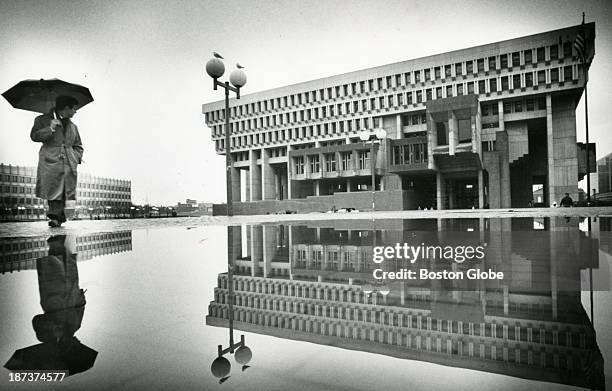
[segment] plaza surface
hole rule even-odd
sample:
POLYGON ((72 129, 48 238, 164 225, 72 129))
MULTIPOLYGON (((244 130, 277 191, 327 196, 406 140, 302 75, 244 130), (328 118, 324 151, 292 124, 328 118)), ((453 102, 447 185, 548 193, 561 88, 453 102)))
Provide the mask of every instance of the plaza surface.
POLYGON ((145 229, 179 227, 193 228, 202 226, 219 225, 230 225, 306 221, 358 220, 371 219, 381 220, 388 219, 482 218, 510 217, 589 217, 612 216, 612 207, 578 207, 576 208, 531 208, 463 210, 427 210, 333 213, 291 214, 224 216, 214 216, 142 219, 88 220, 69 221, 63 227, 50 229, 45 221, 0 223, 0 237, 12 237, 35 236, 52 234, 56 235, 72 233, 110 232, 133 229, 145 229))

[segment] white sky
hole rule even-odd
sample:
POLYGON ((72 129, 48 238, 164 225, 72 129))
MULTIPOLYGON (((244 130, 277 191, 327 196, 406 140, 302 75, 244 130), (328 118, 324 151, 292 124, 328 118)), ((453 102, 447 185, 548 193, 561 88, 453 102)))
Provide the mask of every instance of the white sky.
MULTIPOLYGON (((590 140, 597 143, 597 158, 612 152, 611 122, 606 112, 612 100, 608 75, 612 74, 612 4, 605 1, 456 1, 166 1, 0 1, 0 90, 5 91, 22 79, 55 77, 88 86, 96 100, 74 116, 85 146, 84 164, 79 170, 96 175, 132 180, 133 201, 137 203, 174 204, 187 198, 217 202, 225 200, 224 157, 216 155, 201 110, 202 103, 223 99, 222 91, 213 91, 211 81, 203 67, 214 49, 225 56, 228 71, 238 62, 245 66, 248 79, 243 94, 404 60, 580 24, 583 10, 588 22, 596 21, 596 57, 590 73, 589 94, 590 140)), ((0 162, 36 166, 38 146, 28 138, 35 114, 13 108, 2 98, 0 104, 0 162)), ((578 141, 584 141, 584 111, 582 101, 577 110, 578 141)))

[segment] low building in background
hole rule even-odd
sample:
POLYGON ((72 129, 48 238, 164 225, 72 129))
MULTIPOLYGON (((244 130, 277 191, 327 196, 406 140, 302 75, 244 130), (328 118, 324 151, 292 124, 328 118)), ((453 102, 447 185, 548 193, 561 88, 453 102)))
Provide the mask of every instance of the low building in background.
MULTIPOLYGON (((67 213, 73 213, 73 218, 124 217, 129 217, 132 204, 131 195, 131 181, 119 179, 99 177, 80 172, 78 176, 76 202, 67 202, 67 213)), ((36 167, 19 166, 0 164, 0 220, 33 220, 46 218, 46 201, 35 196, 35 191, 37 172, 36 167)))

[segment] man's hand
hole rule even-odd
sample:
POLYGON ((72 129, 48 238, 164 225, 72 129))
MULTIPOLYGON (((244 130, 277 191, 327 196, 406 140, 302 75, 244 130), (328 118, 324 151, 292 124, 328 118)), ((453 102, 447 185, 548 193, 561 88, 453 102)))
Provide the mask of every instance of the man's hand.
POLYGON ((61 125, 61 121, 57 119, 52 119, 50 125, 51 131, 54 132, 57 130, 55 128, 60 125, 61 125))

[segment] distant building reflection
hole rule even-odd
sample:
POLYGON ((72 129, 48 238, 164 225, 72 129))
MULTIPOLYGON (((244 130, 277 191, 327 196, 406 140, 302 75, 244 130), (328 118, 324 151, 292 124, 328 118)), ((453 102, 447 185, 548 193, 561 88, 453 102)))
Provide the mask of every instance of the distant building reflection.
MULTIPOLYGON (((36 268, 36 260, 46 254, 47 248, 47 240, 43 237, 24 237, 22 238, 0 238, 0 274, 36 268)), ((99 256, 132 250, 132 231, 118 231, 120 232, 98 233, 76 236, 76 248, 78 256, 78 262, 88 260, 99 256)))
MULTIPOLYGON (((604 390, 603 359, 599 349, 591 320, 581 301, 581 290, 594 288, 585 284, 585 274, 599 267, 599 232, 586 233, 579 230, 580 219, 551 218, 529 219, 461 219, 316 222, 306 226, 248 226, 227 228, 232 238, 231 260, 234 264, 233 287, 233 324, 236 329, 358 350, 545 381, 604 390), (374 283, 371 270, 382 266, 372 263, 372 247, 405 242, 451 244, 480 243, 487 247, 485 259, 469 265, 427 259, 427 268, 457 270, 476 266, 505 272, 504 280, 389 281, 390 293, 384 296, 379 292, 365 293, 362 286, 374 283)), ((210 303, 207 325, 228 327, 228 273, 218 275, 214 301, 210 303)), ((404 260, 391 260, 384 265, 391 270, 407 266, 404 260)), ((607 223, 601 220, 593 225, 607 223)))
POLYGON ((75 333, 80 329, 84 314, 86 302, 84 290, 80 288, 77 261, 77 238, 73 236, 58 235, 50 237, 47 241, 48 247, 47 254, 37 259, 36 264, 39 285, 40 303, 44 313, 37 315, 31 320, 37 339, 42 343, 17 350, 5 365, 7 369, 14 371, 27 370, 42 370, 65 371, 70 375, 85 371, 93 366, 98 353, 94 350, 84 345, 75 337, 75 333))

